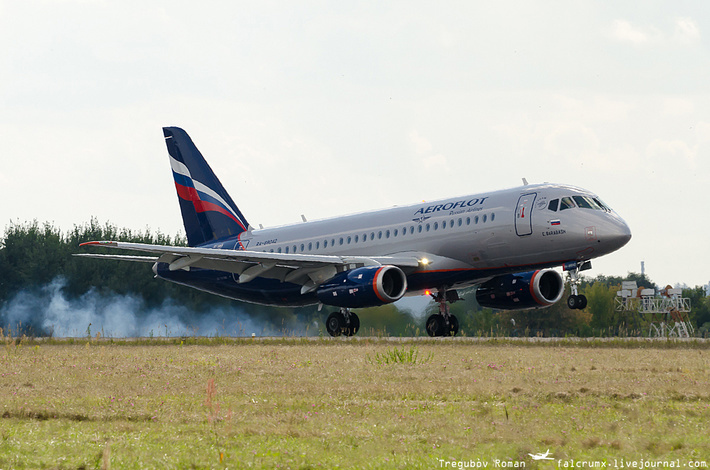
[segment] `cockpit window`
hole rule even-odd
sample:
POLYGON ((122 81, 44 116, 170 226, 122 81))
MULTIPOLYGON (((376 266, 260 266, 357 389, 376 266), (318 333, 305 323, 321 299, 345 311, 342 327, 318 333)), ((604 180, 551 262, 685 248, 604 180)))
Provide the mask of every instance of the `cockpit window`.
POLYGON ((560 207, 560 211, 576 207, 571 197, 565 197, 561 199, 560 207))
POLYGON ((611 212, 611 209, 598 198, 591 196, 574 195, 557 199, 549 200, 548 210, 555 212, 578 207, 584 209, 600 210, 602 211, 611 212))
POLYGON ((611 209, 598 198, 593 198, 594 201, 599 205, 601 209, 607 211, 607 212, 611 212, 611 209))
POLYGON ((596 198, 591 197, 587 196, 573 196, 574 200, 580 208, 599 210, 606 211, 610 211, 601 201, 596 198))
POLYGON ((582 196, 573 196, 574 201, 577 203, 578 207, 587 209, 591 209, 593 208, 591 204, 590 205, 590 200, 582 196))

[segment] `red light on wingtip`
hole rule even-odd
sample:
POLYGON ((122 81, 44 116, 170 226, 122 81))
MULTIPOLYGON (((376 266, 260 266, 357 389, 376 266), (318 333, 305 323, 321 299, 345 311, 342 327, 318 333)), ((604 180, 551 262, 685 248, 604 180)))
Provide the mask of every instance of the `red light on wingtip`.
POLYGON ((428 290, 426 290, 425 293, 425 295, 429 296, 430 294, 431 296, 431 292, 428 290))

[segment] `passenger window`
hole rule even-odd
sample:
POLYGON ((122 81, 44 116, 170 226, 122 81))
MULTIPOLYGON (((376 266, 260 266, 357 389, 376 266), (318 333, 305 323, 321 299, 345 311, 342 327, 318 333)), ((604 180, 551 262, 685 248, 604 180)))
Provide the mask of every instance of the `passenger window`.
POLYGON ((300 251, 303 252, 305 251, 305 247, 304 244, 301 244, 300 247, 300 251))
POLYGON ((486 223, 487 219, 487 215, 485 213, 482 219, 482 222, 485 223, 486 223))
POLYGON ((458 220, 458 226, 461 227, 462 225, 462 220, 460 217, 458 220))
POLYGON ((554 199, 550 201, 548 206, 548 210, 555 212, 557 211, 559 202, 559 199, 554 199))
POLYGON ((287 253, 289 253, 289 248, 287 245, 285 248, 285 253, 289 254, 287 253))
POLYGON ((426 231, 429 232, 431 227, 429 223, 427 223, 426 226, 426 231))
POLYGON ((278 253, 282 253, 282 249, 280 246, 277 251, 278 253))
POLYGON ((477 224, 478 224, 479 220, 479 218, 480 217, 476 216, 474 218, 474 223, 477 224))
POLYGON ((410 226, 410 234, 414 234, 414 226, 410 226))
POLYGON ((371 232, 370 236, 370 240, 374 240, 375 236, 374 232, 371 232))
POLYGON ((423 228, 422 225, 419 225, 418 228, 418 232, 421 233, 423 228))
POLYGON ((297 247, 295 244, 293 247, 293 253, 297 253, 297 247))
POLYGON ((340 239, 339 237, 339 245, 343 245, 344 240, 343 240, 342 236, 340 239))
POLYGON ((357 235, 355 235, 354 240, 355 243, 358 243, 359 239, 359 236, 357 235))
POLYGON ((352 238, 353 237, 349 236, 347 238, 347 244, 351 244, 352 240, 352 238))
POLYGON ((309 242, 308 247, 308 251, 312 251, 312 246, 313 248, 312 242, 309 242))
POLYGON ((577 203, 578 207, 588 209, 592 209, 592 207, 590 203, 587 199, 582 196, 573 196, 573 200, 577 203))
POLYGON ((324 248, 327 248, 328 244, 328 241, 326 240, 324 240, 324 248))
POLYGON ((383 234, 382 231, 379 231, 378 234, 378 239, 381 239, 383 234))
POLYGON ((433 229, 436 230, 438 229, 438 222, 435 222, 433 225, 433 229))
POLYGON ((563 199, 562 197, 560 204, 560 208, 559 210, 561 211, 575 207, 574 203, 570 197, 564 197, 563 199))
POLYGON ((320 246, 320 242, 318 240, 316 243, 316 250, 318 250, 320 246))
POLYGON ((390 230, 387 230, 385 234, 386 238, 390 238, 390 230))
POLYGON ((394 229, 393 233, 393 237, 396 237, 398 234, 398 229, 394 229))
POLYGON ((471 224, 471 220, 470 217, 467 217, 466 220, 466 225, 470 225, 471 224))
POLYGON ((494 221, 495 217, 495 213, 492 213, 491 216, 491 221, 494 221))

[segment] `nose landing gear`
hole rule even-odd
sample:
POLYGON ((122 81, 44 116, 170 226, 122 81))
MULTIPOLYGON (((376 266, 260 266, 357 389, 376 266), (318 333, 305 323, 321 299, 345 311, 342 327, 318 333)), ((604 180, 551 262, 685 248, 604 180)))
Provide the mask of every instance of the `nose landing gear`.
POLYGON ((587 305, 587 297, 578 293, 579 277, 579 271, 591 269, 591 261, 579 262, 570 263, 564 266, 564 270, 568 272, 568 278, 570 285, 571 294, 567 300, 567 304, 570 309, 584 309, 587 305))

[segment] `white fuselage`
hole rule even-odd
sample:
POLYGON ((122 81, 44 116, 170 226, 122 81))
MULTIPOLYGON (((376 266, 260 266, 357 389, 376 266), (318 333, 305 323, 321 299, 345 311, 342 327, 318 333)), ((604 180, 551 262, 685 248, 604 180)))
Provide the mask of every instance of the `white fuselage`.
MULTIPOLYGON (((629 227, 616 213, 604 206, 594 194, 583 189, 565 185, 539 184, 393 208, 246 232, 242 234, 236 247, 215 243, 214 248, 234 248, 276 253, 369 256, 421 253, 430 263, 414 272, 420 274, 448 272, 461 270, 480 272, 478 276, 466 276, 470 280, 454 282, 460 287, 476 284, 489 275, 561 265, 567 262, 588 260, 614 251, 624 245, 631 237, 629 227), (568 208, 552 210, 550 201, 577 198, 580 203, 568 208), (600 202, 594 207, 585 207, 583 198, 600 202)), ((424 286, 420 281, 409 294, 417 294, 419 290, 436 286, 424 286)))

